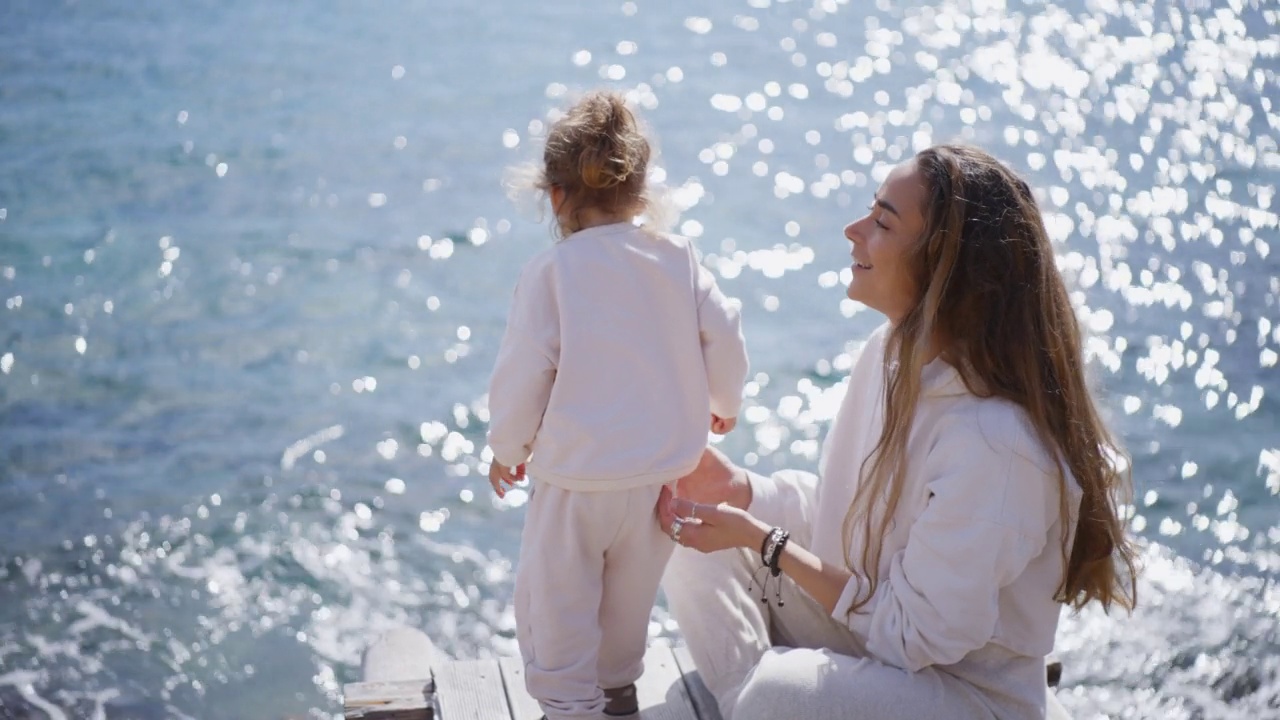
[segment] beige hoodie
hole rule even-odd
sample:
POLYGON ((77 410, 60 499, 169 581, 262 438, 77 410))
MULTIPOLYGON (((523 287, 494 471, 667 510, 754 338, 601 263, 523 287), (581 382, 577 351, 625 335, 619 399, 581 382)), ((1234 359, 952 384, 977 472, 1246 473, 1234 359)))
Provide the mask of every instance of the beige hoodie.
POLYGON ((727 419, 738 415, 748 364, 737 305, 720 292, 711 273, 700 265, 689 239, 652 232, 626 222, 589 228, 569 236, 531 259, 518 280, 490 386, 488 442, 497 461, 510 467, 528 461, 528 473, 536 480, 572 490, 618 490, 668 482, 694 469, 705 446, 712 412, 727 419))
MULTIPOLYGON (((868 603, 854 613, 848 612, 867 580, 855 572, 835 606, 833 616, 860 637, 871 657, 911 672, 936 664, 1006 701, 1044 707, 1044 656, 1051 651, 1062 606, 1053 599, 1063 574, 1062 539, 1070 538, 1082 492, 1068 471, 1068 505, 1074 516, 1066 527, 1059 518, 1059 484, 1053 456, 1037 437, 1024 411, 1012 402, 970 394, 954 367, 935 359, 922 370, 922 393, 909 437, 906 483, 889 530, 882 540, 878 588, 868 603)), ((842 527, 859 482, 859 469, 876 444, 883 426, 884 353, 887 325, 872 334, 850 373, 846 395, 826 438, 819 478, 803 473, 779 473, 770 478, 752 474, 752 513, 770 525, 812 527, 811 551, 825 562, 846 568, 846 556, 860 562, 863 544, 858 532, 846 547, 842 527)))

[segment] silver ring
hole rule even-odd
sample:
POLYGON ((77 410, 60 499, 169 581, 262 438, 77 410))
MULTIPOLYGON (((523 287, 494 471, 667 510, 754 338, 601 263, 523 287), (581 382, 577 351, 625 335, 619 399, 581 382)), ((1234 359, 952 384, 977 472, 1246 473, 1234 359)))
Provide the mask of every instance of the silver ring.
POLYGON ((685 522, 682 518, 675 518, 671 525, 670 536, 675 543, 680 544, 680 535, 685 522))

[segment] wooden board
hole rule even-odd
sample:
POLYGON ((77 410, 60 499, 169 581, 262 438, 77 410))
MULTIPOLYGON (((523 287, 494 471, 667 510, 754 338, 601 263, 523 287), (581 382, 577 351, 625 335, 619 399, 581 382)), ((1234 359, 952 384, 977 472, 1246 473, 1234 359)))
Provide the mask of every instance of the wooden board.
POLYGON ((722 720, 717 701, 703 682, 698 673, 687 647, 682 646, 673 649, 673 655, 681 671, 685 685, 698 716, 699 720, 722 720))
MULTIPOLYGON (((344 718, 366 720, 432 720, 435 707, 439 710, 439 720, 538 720, 543 716, 539 705, 527 694, 523 664, 519 658, 471 661, 450 661, 443 657, 424 634, 410 628, 399 628, 383 636, 365 655, 363 666, 365 682, 344 685, 344 718)), ((721 720, 717 703, 697 673, 687 648, 650 647, 645 658, 645 672, 637 683, 640 720, 721 720)), ((1048 686, 1057 686, 1062 666, 1052 655, 1046 662, 1048 686)), ((1063 717, 1061 706, 1051 701, 1050 717, 1063 717)))
POLYGON ((440 720, 508 720, 511 716, 499 665, 497 660, 450 661, 435 669, 435 683, 437 702, 440 712, 440 720))
POLYGON ((645 657, 644 672, 637 684, 641 720, 697 720, 698 716, 682 677, 680 669, 669 647, 650 647, 645 657))
POLYGON ((430 680, 349 683, 344 686, 344 718, 351 720, 431 720, 431 706, 432 684, 430 680))
MULTIPOLYGON (((636 684, 640 710, 639 720, 698 720, 699 716, 687 689, 678 664, 668 647, 650 647, 645 658, 645 673, 636 684)), ((542 712, 536 701, 526 692, 523 662, 517 658, 501 658, 499 662, 507 694, 512 720, 537 720, 542 717, 542 712)), ((442 711, 442 720, 453 720, 452 716, 442 711)), ((442 700, 446 691, 440 688, 442 700)), ((712 720, 720 720, 717 712, 712 720)))
MULTIPOLYGON (((366 661, 366 669, 376 669, 363 682, 344 685, 345 718, 367 720, 474 720, 540 720, 542 710, 526 690, 524 667, 519 657, 472 661, 435 661, 434 677, 412 680, 383 680, 378 678, 426 671, 418 637, 404 637, 402 642, 391 641, 397 652, 416 656, 397 658, 385 644, 371 663, 366 661)), ((637 697, 640 707, 639 720, 720 720, 715 702, 694 672, 686 651, 659 646, 649 648, 645 658, 645 672, 637 682, 637 697)))
POLYGON ((499 663, 510 709, 512 720, 538 720, 544 715, 538 704, 527 692, 523 662, 519 657, 504 657, 499 659, 499 663))

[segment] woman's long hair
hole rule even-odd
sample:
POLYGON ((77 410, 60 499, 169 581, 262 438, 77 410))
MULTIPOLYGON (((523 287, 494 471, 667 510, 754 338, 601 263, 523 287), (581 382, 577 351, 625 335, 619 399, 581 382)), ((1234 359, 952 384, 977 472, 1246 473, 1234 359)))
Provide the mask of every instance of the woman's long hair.
POLYGON ((878 586, 881 543, 901 497, 907 464, 907 442, 921 392, 921 373, 930 347, 937 341, 943 359, 957 369, 967 388, 977 396, 1004 398, 1022 407, 1042 442, 1057 459, 1061 517, 1064 528, 1071 528, 1067 470, 1083 491, 1073 543, 1064 532, 1062 551, 1066 571, 1054 598, 1077 609, 1096 599, 1109 611, 1112 602, 1131 610, 1136 599, 1135 553, 1118 508, 1132 493, 1124 452, 1102 422, 1086 382, 1080 329, 1033 194, 1024 181, 987 153, 971 147, 941 145, 920 152, 914 160, 926 189, 923 235, 910 253, 909 267, 921 297, 889 333, 886 345, 886 371, 884 428, 875 448, 859 470, 863 476, 844 523, 845 548, 858 532, 864 549, 858 563, 846 558, 850 568, 859 568, 870 580, 850 612, 866 605, 878 586))

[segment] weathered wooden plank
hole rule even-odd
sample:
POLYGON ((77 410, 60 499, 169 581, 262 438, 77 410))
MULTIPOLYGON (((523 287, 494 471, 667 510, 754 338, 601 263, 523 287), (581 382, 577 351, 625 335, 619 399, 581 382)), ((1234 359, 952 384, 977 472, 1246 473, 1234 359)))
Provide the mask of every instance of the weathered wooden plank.
POLYGON ((431 669, 433 663, 439 663, 442 656, 424 633, 409 627, 399 627, 385 633, 368 648, 362 659, 363 682, 344 685, 344 717, 349 719, 374 720, 431 720, 433 685, 431 669))
MULTIPOLYGON (((433 720, 433 704, 439 707, 442 720, 537 720, 543 716, 540 707, 526 692, 523 663, 517 658, 475 661, 451 661, 441 655, 425 634, 411 628, 398 628, 384 635, 366 652, 362 664, 365 682, 344 685, 344 718, 366 720, 433 720)), ((637 683, 641 720, 721 720, 716 701, 698 675, 687 648, 670 648, 650 647, 645 657, 645 673, 637 683)), ((1046 678, 1051 689, 1059 683, 1062 665, 1052 656, 1046 660, 1046 678)), ((1050 689, 1049 717, 1065 719, 1066 715, 1050 689)))
POLYGON ((682 674, 683 680, 688 691, 699 720, 722 720, 716 699, 702 681, 687 647, 682 646, 673 649, 673 656, 682 674))
MULTIPOLYGON (((644 674, 637 683, 637 690, 641 720, 697 720, 699 716, 682 678, 680 668, 668 647, 650 647, 646 653, 644 674)), ((525 685, 524 668, 519 658, 503 658, 499 662, 508 698, 512 720, 537 720, 542 717, 542 712, 536 701, 528 695, 525 685)), ((452 720, 451 716, 442 711, 442 720, 452 720)), ((442 700, 447 693, 442 687, 440 691, 442 700)), ((711 720, 720 720, 717 713, 711 720)))
POLYGON ((344 718, 351 720, 431 720, 432 681, 419 679, 384 682, 370 682, 352 683, 344 685, 344 718))
POLYGON ((522 659, 517 657, 504 657, 499 659, 499 663, 510 709, 512 720, 538 720, 542 717, 543 713, 537 702, 528 694, 525 677, 524 667, 522 659))
POLYGON ((437 702, 442 720, 509 720, 511 715, 497 659, 449 662, 435 669, 434 673, 437 702))
POLYGON ((669 646, 650 647, 645 657, 645 672, 636 683, 642 720, 697 720, 698 716, 682 677, 681 672, 669 646))

